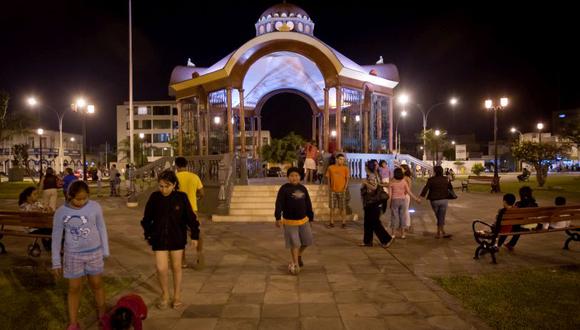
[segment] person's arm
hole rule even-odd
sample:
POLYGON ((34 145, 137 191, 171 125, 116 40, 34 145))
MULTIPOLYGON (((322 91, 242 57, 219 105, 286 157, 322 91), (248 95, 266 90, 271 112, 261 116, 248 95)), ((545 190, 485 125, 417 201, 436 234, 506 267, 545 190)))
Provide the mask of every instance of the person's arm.
POLYGON ((108 237, 106 226, 104 219, 102 210, 101 206, 97 203, 95 201, 96 207, 96 226, 100 236, 103 254, 104 257, 108 257, 110 254, 109 248, 108 237))
POLYGON ((275 205, 275 212, 274 217, 275 215, 276 224, 279 225, 279 221, 281 220, 282 216, 282 212, 284 208, 285 204, 284 191, 284 186, 281 186, 278 191, 276 200, 275 205))
POLYGON ((199 176, 196 175, 196 184, 197 188, 196 195, 198 199, 201 199, 205 197, 205 194, 204 187, 199 176))
POLYGON ((428 180, 421 192, 420 195, 421 197, 425 197, 430 189, 430 181, 428 180))
POLYGON ((350 173, 349 172, 348 167, 346 167, 346 179, 344 191, 345 193, 348 189, 349 181, 350 177, 350 173))
POLYGON ((141 225, 144 231, 144 238, 149 241, 151 237, 152 226, 154 219, 153 220, 154 197, 155 193, 152 193, 149 198, 146 204, 143 218, 141 222, 141 225))
POLYGON ((199 232, 200 234, 199 228, 200 224, 195 213, 192 208, 191 203, 190 205, 189 199, 185 193, 180 193, 182 201, 185 207, 185 211, 182 216, 186 216, 184 220, 186 224, 190 229, 190 236, 193 241, 199 241, 199 232))
POLYGON ((52 258, 52 269, 62 269, 61 252, 61 244, 63 236, 64 230, 64 224, 62 220, 62 212, 56 212, 53 217, 52 240, 51 248, 52 254, 51 252, 52 258))
POLYGON ((406 193, 408 193, 415 201, 420 202, 420 198, 419 198, 413 194, 407 181, 404 181, 405 185, 405 189, 406 193))
POLYGON ((306 205, 306 214, 310 222, 314 220, 314 214, 311 199, 308 192, 308 188, 307 190, 305 186, 304 188, 306 205))

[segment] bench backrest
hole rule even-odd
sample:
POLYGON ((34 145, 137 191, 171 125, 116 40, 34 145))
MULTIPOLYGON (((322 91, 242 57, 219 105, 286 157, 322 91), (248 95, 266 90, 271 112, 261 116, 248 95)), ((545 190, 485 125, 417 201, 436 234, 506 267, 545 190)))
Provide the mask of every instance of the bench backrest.
POLYGON ((519 225, 548 222, 571 221, 576 221, 580 220, 580 205, 571 205, 569 206, 556 206, 527 208, 511 208, 506 210, 502 217, 501 225, 519 225))
POLYGON ((7 211, 0 211, 0 225, 20 226, 38 228, 52 228, 53 222, 53 213, 29 212, 7 211))
POLYGON ((491 181, 493 180, 493 176, 468 176, 468 180, 491 181))

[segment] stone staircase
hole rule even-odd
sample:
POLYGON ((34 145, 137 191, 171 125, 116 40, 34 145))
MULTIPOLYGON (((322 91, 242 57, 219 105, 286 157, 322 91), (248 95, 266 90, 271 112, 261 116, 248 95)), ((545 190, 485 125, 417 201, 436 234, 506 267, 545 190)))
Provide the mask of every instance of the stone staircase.
MULTIPOLYGON (((234 186, 228 215, 212 215, 212 221, 221 222, 274 222, 275 201, 280 185, 269 185, 254 185, 234 186)), ((313 206, 315 216, 315 220, 328 220, 329 216, 327 185, 305 185, 309 192, 313 206)))

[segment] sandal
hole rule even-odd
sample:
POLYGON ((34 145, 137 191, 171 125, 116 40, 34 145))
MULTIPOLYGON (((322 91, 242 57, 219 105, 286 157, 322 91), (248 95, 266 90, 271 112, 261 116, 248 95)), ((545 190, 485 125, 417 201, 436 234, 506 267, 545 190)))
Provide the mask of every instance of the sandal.
POLYGON ((168 307, 168 301, 165 301, 160 299, 156 304, 156 307, 161 310, 166 310, 168 307))
POLYGON ((178 309, 184 306, 183 302, 179 300, 174 300, 172 306, 173 309, 178 309))

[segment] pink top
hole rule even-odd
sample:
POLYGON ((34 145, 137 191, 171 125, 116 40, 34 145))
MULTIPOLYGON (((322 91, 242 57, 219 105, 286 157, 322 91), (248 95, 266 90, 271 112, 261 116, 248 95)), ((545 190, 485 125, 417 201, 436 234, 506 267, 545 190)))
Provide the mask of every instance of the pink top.
POLYGON ((406 181, 404 180, 393 180, 389 185, 390 194, 390 198, 393 199, 404 199, 406 194, 408 194, 409 190, 410 190, 408 185, 406 181))

